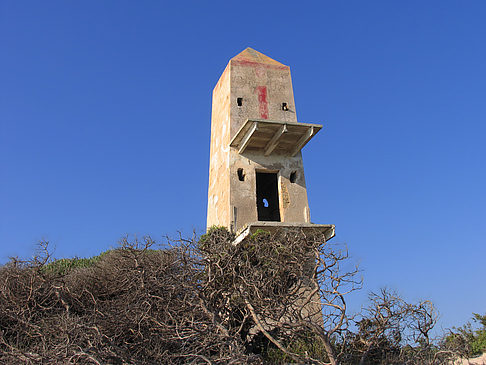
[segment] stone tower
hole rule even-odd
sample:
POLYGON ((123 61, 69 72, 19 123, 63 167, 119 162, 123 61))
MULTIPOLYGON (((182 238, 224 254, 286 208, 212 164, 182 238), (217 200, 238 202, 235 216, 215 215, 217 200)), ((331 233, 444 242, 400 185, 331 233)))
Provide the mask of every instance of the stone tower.
POLYGON ((290 73, 290 68, 250 48, 248 48, 230 60, 213 91, 211 133, 207 226, 224 226, 235 232, 240 232, 249 227, 313 226, 328 230, 329 239, 334 233, 334 225, 311 225, 301 150, 310 139, 321 129, 322 125, 297 122, 297 118, 290 73))

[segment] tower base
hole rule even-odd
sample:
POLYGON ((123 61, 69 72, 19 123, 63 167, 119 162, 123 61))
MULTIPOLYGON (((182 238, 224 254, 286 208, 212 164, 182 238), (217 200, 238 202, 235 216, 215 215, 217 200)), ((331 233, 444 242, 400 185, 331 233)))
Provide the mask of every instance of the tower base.
POLYGON ((244 227, 237 232, 235 240, 231 243, 234 245, 237 245, 245 240, 249 236, 253 234, 258 230, 263 230, 272 233, 280 229, 290 229, 288 230, 297 229, 302 230, 305 232, 313 232, 317 231, 323 233, 327 241, 335 236, 335 225, 329 224, 298 223, 271 222, 271 221, 266 222, 264 221, 259 221, 246 224, 244 227))

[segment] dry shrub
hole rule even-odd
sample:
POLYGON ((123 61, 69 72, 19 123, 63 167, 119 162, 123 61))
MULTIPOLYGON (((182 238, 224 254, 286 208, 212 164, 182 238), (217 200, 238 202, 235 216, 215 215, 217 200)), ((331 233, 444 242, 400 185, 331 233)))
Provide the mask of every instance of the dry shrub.
POLYGON ((153 243, 148 237, 142 244, 124 241, 121 248, 109 252, 91 267, 72 269, 65 273, 59 273, 46 266, 47 259, 28 262, 13 260, 0 269, 0 362, 12 364, 51 364, 66 363, 89 364, 206 363, 245 363, 251 361, 251 357, 243 353, 242 341, 218 326, 199 298, 198 287, 201 272, 198 261, 186 246, 182 245, 171 249, 151 250, 153 243))
POLYGON ((306 235, 300 231, 277 232, 274 236, 261 231, 239 246, 232 246, 234 236, 224 229, 213 229, 198 241, 180 239, 161 250, 153 250, 154 242, 146 237, 142 242, 123 240, 120 248, 89 260, 49 262, 48 252, 29 262, 13 260, 0 269, 0 352, 0 362, 11 363, 145 364, 150 363, 262 363, 272 347, 285 355, 282 359, 317 362, 309 353, 295 354, 292 349, 302 347, 302 339, 309 339, 309 330, 316 326, 315 315, 321 313, 321 305, 307 305, 319 299, 316 272, 325 272, 321 261, 316 259, 325 240, 321 235, 306 235))
POLYGON ((438 347, 428 337, 437 320, 436 313, 430 302, 425 301, 413 306, 386 292, 370 297, 371 303, 354 321, 359 331, 354 334, 347 325, 354 320, 347 313, 346 295, 361 286, 357 267, 349 266, 347 250, 328 244, 322 233, 297 230, 283 230, 273 233, 259 232, 237 246, 232 245, 235 236, 222 228, 215 228, 198 240, 179 239, 158 250, 154 250, 154 242, 148 237, 141 241, 123 239, 120 248, 91 259, 50 261, 45 244, 43 254, 28 262, 13 260, 0 268, 0 364, 181 364, 190 363, 229 364, 263 363, 352 364, 361 363, 444 364, 455 354, 451 349, 438 347), (411 340, 404 341, 408 332, 411 340))
POLYGON ((347 252, 326 242, 324 234, 318 230, 282 229, 272 234, 262 231, 236 246, 231 245, 232 237, 223 229, 215 229, 202 239, 199 247, 200 255, 204 258, 205 280, 202 286, 202 292, 206 302, 220 314, 219 320, 225 325, 238 329, 238 335, 242 337, 250 351, 268 355, 268 349, 277 349, 281 354, 280 360, 302 363, 337 363, 338 353, 333 345, 347 327, 345 295, 360 287, 361 280, 357 278, 358 270, 354 267, 343 269, 342 265, 348 258, 347 252), (298 352, 294 349, 304 349, 298 352))

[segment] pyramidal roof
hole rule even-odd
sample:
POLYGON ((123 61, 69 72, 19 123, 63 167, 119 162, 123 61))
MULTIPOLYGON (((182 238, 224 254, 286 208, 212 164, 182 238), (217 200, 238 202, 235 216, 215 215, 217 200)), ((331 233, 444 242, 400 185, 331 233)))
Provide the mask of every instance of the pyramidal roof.
POLYGON ((249 47, 231 59, 231 61, 235 61, 239 63, 248 64, 260 64, 271 65, 281 67, 289 67, 259 52, 249 47))

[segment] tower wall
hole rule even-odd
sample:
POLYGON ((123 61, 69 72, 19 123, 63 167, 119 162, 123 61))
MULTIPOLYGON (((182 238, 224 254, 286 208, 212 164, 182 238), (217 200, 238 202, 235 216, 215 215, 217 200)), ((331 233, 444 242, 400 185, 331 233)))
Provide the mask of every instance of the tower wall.
POLYGON ((212 225, 230 227, 231 223, 230 202, 230 172, 229 168, 230 134, 230 66, 228 65, 220 78, 213 91, 212 104, 211 131, 210 156, 210 163, 208 197, 207 226, 211 228, 212 225))
POLYGON ((290 68, 251 49, 247 49, 230 61, 213 92, 210 175, 208 202, 208 217, 207 226, 218 225, 225 226, 236 232, 249 223, 258 221, 256 189, 256 172, 277 172, 280 221, 291 223, 309 223, 310 219, 306 189, 302 156, 300 151, 294 156, 273 154, 266 156, 248 150, 240 154, 238 150, 229 146, 231 140, 248 119, 276 120, 282 122, 297 123, 297 119, 290 72, 290 68), (238 173, 239 168, 243 171, 243 181, 238 173), (289 181, 292 173, 295 177, 294 182, 289 181))
POLYGON ((294 100, 290 71, 290 67, 280 64, 268 64, 238 60, 238 56, 230 61, 231 93, 230 105, 231 111, 231 139, 247 119, 264 119, 291 122, 297 122, 296 110, 294 100), (237 106, 237 98, 242 98, 242 106, 237 106), (288 108, 286 111, 282 110, 282 103, 286 103, 288 108))
POLYGON ((232 226, 237 231, 243 227, 249 222, 258 222, 256 194, 255 190, 256 182, 256 172, 261 171, 278 172, 278 180, 279 206, 281 218, 281 222, 294 223, 309 223, 310 219, 302 158, 300 152, 295 157, 281 156, 269 156, 265 157, 260 155, 248 154, 239 155, 237 151, 231 149, 230 154, 230 183, 232 214, 232 226), (245 181, 240 181, 238 177, 238 168, 242 168, 245 174, 245 181), (296 179, 294 183, 290 183, 290 173, 296 172, 296 179))

